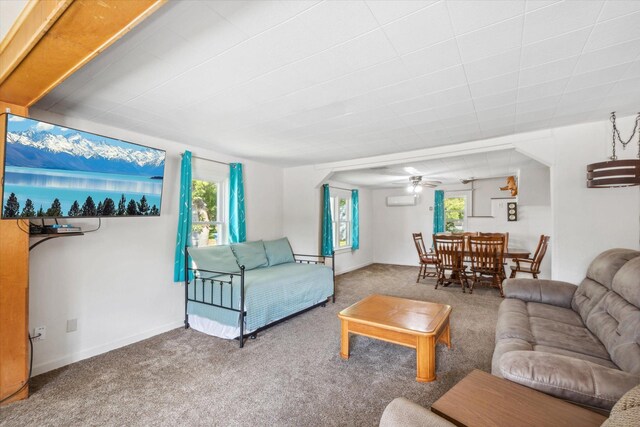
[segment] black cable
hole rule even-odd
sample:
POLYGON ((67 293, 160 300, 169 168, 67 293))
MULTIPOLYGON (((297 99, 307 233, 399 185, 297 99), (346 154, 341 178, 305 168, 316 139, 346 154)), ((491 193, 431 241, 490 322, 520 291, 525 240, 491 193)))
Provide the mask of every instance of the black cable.
MULTIPOLYGON (((33 363, 33 339, 29 333, 30 353, 30 360, 28 377, 22 386, 14 392, 8 396, 0 400, 0 405, 14 396, 19 393, 28 385, 31 378, 33 363)), ((41 336, 40 334, 33 338, 37 338, 41 336)))
POLYGON ((21 219, 17 219, 17 227, 23 232, 27 234, 30 234, 30 232, 29 230, 25 230, 21 225, 21 219))
POLYGON ((97 231, 101 228, 101 219, 102 218, 98 217, 99 223, 97 227, 98 228, 92 229, 94 230, 83 231, 84 234, 97 231))

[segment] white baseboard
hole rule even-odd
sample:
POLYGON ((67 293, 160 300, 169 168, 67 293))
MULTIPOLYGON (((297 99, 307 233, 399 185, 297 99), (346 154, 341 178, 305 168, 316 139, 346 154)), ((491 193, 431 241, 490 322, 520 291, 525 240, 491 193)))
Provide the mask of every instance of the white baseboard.
POLYGON ((176 321, 150 330, 108 343, 70 354, 57 359, 38 364, 33 366, 32 376, 38 375, 67 365, 117 349, 168 331, 184 326, 184 321, 176 321))
POLYGON ((359 269, 366 267, 373 264, 373 262, 367 262, 365 263, 349 267, 345 269, 336 270, 336 275, 340 275, 343 274, 359 269))

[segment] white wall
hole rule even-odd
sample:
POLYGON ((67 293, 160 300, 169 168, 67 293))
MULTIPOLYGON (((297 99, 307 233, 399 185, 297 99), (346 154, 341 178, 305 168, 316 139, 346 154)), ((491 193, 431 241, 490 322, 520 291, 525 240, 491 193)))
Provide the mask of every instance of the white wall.
POLYGON ((434 190, 425 187, 418 197, 416 206, 396 206, 390 207, 386 206, 386 196, 407 195, 405 189, 381 189, 373 190, 373 216, 374 246, 373 258, 374 262, 378 263, 419 266, 418 255, 412 237, 412 233, 422 232, 427 247, 431 246, 431 237, 433 233, 433 213, 432 209, 434 201, 434 190))
MULTIPOLYGON (((552 269, 554 278, 576 283, 581 281, 591 260, 598 254, 607 249, 617 247, 640 249, 640 187, 601 189, 590 189, 586 187, 586 164, 605 161, 610 154, 611 124, 607 121, 592 123, 558 128, 525 137, 515 144, 519 150, 543 161, 551 166, 551 200, 553 215, 553 234, 551 240, 553 252, 552 269)), ((618 127, 626 139, 633 128, 633 118, 618 119, 618 127)), ((617 145, 618 158, 634 158, 638 148, 635 143, 624 151, 617 145)))
POLYGON ((354 187, 347 184, 329 180, 330 171, 310 166, 304 166, 284 169, 283 214, 283 222, 284 234, 288 237, 295 252, 302 253, 316 254, 320 252, 321 228, 321 206, 322 196, 321 185, 328 182, 332 185, 350 188, 355 188, 359 190, 360 249, 353 251, 349 250, 336 252, 336 273, 340 274, 366 266, 373 262, 373 249, 372 194, 371 190, 354 187))
MULTIPOLYGON (((38 374, 148 337, 182 325, 184 313, 184 286, 173 282, 173 269, 178 210, 180 153, 186 149, 192 149, 195 155, 223 161, 241 161, 244 165, 248 240, 277 238, 283 235, 282 216, 282 169, 254 162, 237 159, 201 149, 194 149, 177 143, 81 120, 54 115, 46 112, 33 110, 32 117, 167 150, 161 217, 155 218, 125 218, 103 219, 101 230, 83 236, 57 239, 43 243, 31 252, 30 265, 30 327, 47 326, 47 338, 43 341, 36 341, 34 347, 34 373, 38 374), (66 320, 78 318, 78 331, 66 333, 66 320)), ((83 228, 92 227, 97 221, 82 221, 83 228)))

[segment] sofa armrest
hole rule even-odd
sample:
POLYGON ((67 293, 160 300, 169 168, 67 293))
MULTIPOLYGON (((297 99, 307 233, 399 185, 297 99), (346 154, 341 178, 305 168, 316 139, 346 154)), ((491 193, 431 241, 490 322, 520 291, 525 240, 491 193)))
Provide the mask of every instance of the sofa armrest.
POLYGON ((535 279, 508 279, 504 281, 503 286, 504 293, 506 298, 514 298, 529 302, 536 302, 548 304, 566 308, 571 308, 571 302, 577 286, 567 282, 553 280, 535 279))
POLYGON ((455 425, 432 412, 428 409, 421 406, 404 398, 397 398, 388 404, 383 413, 380 422, 380 427, 452 427, 455 425))
POLYGON ((559 398, 584 405, 609 410, 629 390, 640 383, 640 376, 579 359, 551 353, 526 351, 512 351, 503 355, 500 359, 499 364, 500 374, 504 378, 559 398))

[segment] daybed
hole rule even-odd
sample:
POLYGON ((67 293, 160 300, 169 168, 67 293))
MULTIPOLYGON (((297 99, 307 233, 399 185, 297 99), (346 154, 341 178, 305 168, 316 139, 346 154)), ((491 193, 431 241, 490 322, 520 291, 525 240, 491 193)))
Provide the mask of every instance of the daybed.
POLYGON ((506 298, 500 305, 496 330, 496 342, 492 365, 493 374, 560 398, 586 406, 609 410, 624 393, 640 383, 640 251, 627 249, 611 249, 597 256, 589 266, 585 278, 579 286, 554 280, 510 279, 503 284, 506 298))
POLYGON ((185 280, 185 328, 192 328, 205 333, 227 339, 239 338, 241 348, 247 336, 254 337, 260 330, 320 305, 324 305, 331 297, 335 303, 335 275, 333 257, 293 254, 288 238, 271 241, 261 241, 187 249, 187 268, 185 280), (326 266, 327 260, 331 260, 331 267, 326 266))

